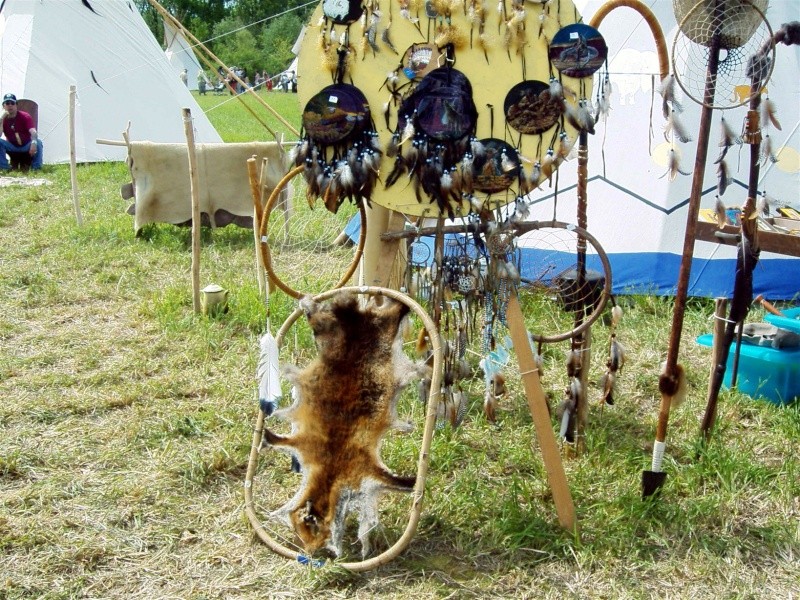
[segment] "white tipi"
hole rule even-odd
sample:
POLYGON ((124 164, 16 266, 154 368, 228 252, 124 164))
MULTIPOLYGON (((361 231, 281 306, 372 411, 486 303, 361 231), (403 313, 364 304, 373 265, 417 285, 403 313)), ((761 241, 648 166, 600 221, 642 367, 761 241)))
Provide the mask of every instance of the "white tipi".
POLYGON ((199 61, 192 47, 180 31, 167 21, 163 20, 165 44, 164 52, 174 72, 179 76, 183 69, 187 69, 188 85, 190 90, 198 90, 198 74, 202 69, 199 61))
POLYGON ((47 2, 36 0, 0 0, 0 89, 3 94, 10 92, 38 103, 38 129, 44 144, 45 164, 69 162, 68 132, 69 88, 75 84, 77 91, 75 122, 77 162, 89 162, 125 160, 126 148, 95 143, 97 139, 121 140, 129 120, 131 139, 158 142, 185 142, 185 133, 181 109, 188 106, 192 111, 196 142, 201 143, 221 142, 221 138, 201 110, 189 91, 169 65, 165 55, 131 0, 62 0, 47 2))

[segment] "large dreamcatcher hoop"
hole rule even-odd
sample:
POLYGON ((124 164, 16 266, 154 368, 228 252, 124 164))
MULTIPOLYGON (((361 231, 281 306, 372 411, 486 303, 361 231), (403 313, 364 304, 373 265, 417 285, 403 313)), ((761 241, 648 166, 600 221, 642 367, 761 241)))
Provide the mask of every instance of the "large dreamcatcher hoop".
MULTIPOLYGON (((406 294, 387 288, 372 286, 358 286, 330 290, 314 297, 314 303, 328 300, 340 293, 348 293, 389 298, 406 305, 412 314, 418 318, 429 337, 432 360, 432 378, 428 397, 425 406, 424 428, 418 452, 416 477, 411 497, 411 505, 406 526, 399 538, 390 546, 378 555, 361 561, 336 563, 341 567, 353 571, 366 571, 387 563, 400 554, 408 545, 412 539, 420 519, 426 479, 429 465, 431 444, 436 423, 436 409, 438 405, 442 380, 442 346, 437 328, 428 314, 419 304, 406 294)), ((254 498, 254 480, 259 460, 259 452, 265 425, 265 418, 263 410, 258 410, 245 479, 245 512, 258 537, 273 551, 282 556, 306 564, 312 563, 312 558, 308 556, 293 542, 281 543, 268 531, 258 514, 259 507, 254 498), (287 543, 292 543, 296 548, 289 547, 287 543)), ((304 308, 297 308, 284 322, 276 336, 278 346, 282 345, 292 327, 304 313, 304 308)))
POLYGON ((612 283, 611 265, 606 253, 597 239, 584 229, 572 224, 556 221, 521 222, 517 227, 518 236, 517 240, 518 252, 531 255, 532 259, 526 256, 520 270, 521 282, 518 293, 524 311, 533 323, 532 337, 539 343, 553 343, 571 339, 588 329, 601 315, 611 295, 612 283))
POLYGON ((772 38, 773 32, 764 14, 768 0, 702 0, 696 1, 674 0, 673 5, 681 34, 675 36, 671 52, 673 71, 678 85, 695 103, 715 109, 729 109, 744 105, 761 90, 751 90, 747 93, 737 93, 741 86, 749 87, 749 82, 755 73, 761 81, 768 81, 774 65, 775 48, 771 46, 768 53, 759 52, 772 38), (710 100, 705 96, 707 73, 707 67, 714 43, 718 45, 719 57, 716 69, 714 87, 716 93, 710 100))
MULTIPOLYGON (((288 283, 288 272, 294 271, 299 273, 297 279, 303 279, 312 274, 315 281, 321 282, 322 289, 340 288, 348 282, 355 272, 361 259, 366 241, 366 213, 363 201, 359 202, 357 209, 361 224, 358 243, 351 259, 344 269, 344 274, 337 280, 323 281, 326 273, 337 273, 332 264, 320 264, 319 250, 323 248, 328 252, 335 244, 334 239, 342 235, 345 227, 352 215, 348 215, 347 208, 355 206, 344 202, 335 215, 326 210, 307 209, 308 219, 290 216, 292 207, 282 207, 284 224, 278 223, 277 208, 282 193, 296 176, 304 171, 304 166, 300 165, 289 171, 276 186, 269 197, 259 226, 259 235, 262 261, 271 281, 287 294, 297 299, 319 290, 299 290, 296 282, 288 283), (333 217, 336 227, 327 232, 327 240, 322 230, 316 230, 310 235, 297 235, 292 229, 292 225, 306 224, 310 227, 324 227, 319 224, 319 215, 324 215, 329 222, 333 217), (303 249, 297 247, 293 239, 312 239, 315 246, 303 249), (285 255, 286 261, 279 261, 281 254, 285 255), (277 267, 282 267, 282 276, 279 276, 277 267), (311 220, 312 214, 316 215, 317 219, 311 220), (287 252, 278 254, 280 248, 287 252)), ((300 199, 297 205, 304 206, 306 200, 300 199)), ((350 247, 342 246, 344 252, 350 253, 350 247)))

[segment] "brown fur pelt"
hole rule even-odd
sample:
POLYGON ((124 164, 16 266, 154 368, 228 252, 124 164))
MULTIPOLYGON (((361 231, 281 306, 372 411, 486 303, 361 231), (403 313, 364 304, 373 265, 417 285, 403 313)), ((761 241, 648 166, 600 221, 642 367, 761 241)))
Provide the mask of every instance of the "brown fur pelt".
POLYGON ((364 557, 369 553, 369 533, 378 523, 377 500, 383 490, 411 491, 416 478, 396 475, 387 468, 379 455, 382 438, 391 427, 409 432, 412 426, 398 419, 396 405, 400 391, 413 380, 430 374, 429 368, 408 358, 402 350, 401 321, 409 310, 407 306, 391 299, 374 297, 363 307, 355 293, 342 292, 323 305, 306 298, 300 301, 314 335, 318 356, 304 369, 291 366, 284 369, 284 376, 296 387, 294 405, 275 413, 276 417, 292 422, 292 434, 283 437, 265 428, 264 443, 289 452, 299 460, 303 477, 301 485, 294 497, 273 514, 292 526, 308 553, 324 548, 339 556, 345 519, 350 510, 358 512, 359 526, 358 534, 364 557))

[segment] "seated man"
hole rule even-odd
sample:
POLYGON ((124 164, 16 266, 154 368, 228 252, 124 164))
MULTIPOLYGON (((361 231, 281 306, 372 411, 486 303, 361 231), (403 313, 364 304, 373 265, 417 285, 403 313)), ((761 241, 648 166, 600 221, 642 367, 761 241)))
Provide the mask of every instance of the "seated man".
POLYGON ((43 161, 43 150, 42 143, 38 136, 32 117, 26 112, 18 110, 16 96, 11 93, 6 93, 3 99, 3 112, 0 118, 2 125, 2 131, 5 139, 0 138, 0 170, 8 171, 11 167, 5 154, 28 154, 31 158, 31 168, 35 170, 41 169, 43 161))

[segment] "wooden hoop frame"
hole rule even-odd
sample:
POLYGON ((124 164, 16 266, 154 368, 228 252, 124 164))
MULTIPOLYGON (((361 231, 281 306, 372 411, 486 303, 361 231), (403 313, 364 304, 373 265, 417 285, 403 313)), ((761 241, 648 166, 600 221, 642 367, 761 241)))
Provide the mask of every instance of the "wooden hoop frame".
MULTIPOLYGON (((262 262, 271 281, 287 294, 296 299, 300 299, 306 294, 291 287, 278 277, 273 268, 270 251, 266 239, 269 218, 280 194, 293 178, 304 171, 304 166, 300 165, 289 171, 280 181, 273 190, 265 206, 259 227, 259 234, 262 262)), ((367 224, 366 211, 363 201, 358 204, 361 225, 358 244, 353 259, 342 278, 334 285, 334 289, 341 288, 353 275, 362 257, 366 241, 367 224)))
MULTIPOLYGON (((441 392, 441 387, 443 355, 440 336, 434 322, 421 306, 408 295, 388 288, 369 286, 354 286, 329 290, 314 297, 317 302, 329 299, 339 292, 353 292, 357 294, 388 297, 405 304, 419 317, 428 334, 433 355, 432 377, 427 405, 422 441, 418 459, 416 480, 412 493, 413 499, 407 526, 400 538, 389 548, 377 556, 357 562, 336 563, 341 567, 354 572, 366 571, 387 563, 397 557, 409 544, 420 520, 425 483, 429 466, 431 445, 436 423, 436 410, 441 392)), ((257 466, 259 450, 263 432, 264 413, 259 409, 253 436, 245 480, 245 512, 258 537, 274 552, 287 558, 302 561, 308 558, 303 554, 293 550, 274 540, 263 527, 255 511, 253 499, 253 480, 257 466)), ((305 311, 298 307, 283 324, 275 337, 279 347, 290 328, 305 311)))
POLYGON ((578 226, 564 222, 555 221, 542 221, 524 222, 516 224, 516 233, 518 237, 531 231, 548 228, 572 231, 589 242, 596 251, 603 267, 604 275, 604 285, 601 297, 594 310, 586 317, 580 325, 567 332, 551 335, 539 335, 532 333, 533 339, 538 342, 547 343, 553 343, 571 339, 589 328, 601 315, 611 295, 612 281, 612 272, 610 262, 604 250, 597 239, 586 230, 578 226))

